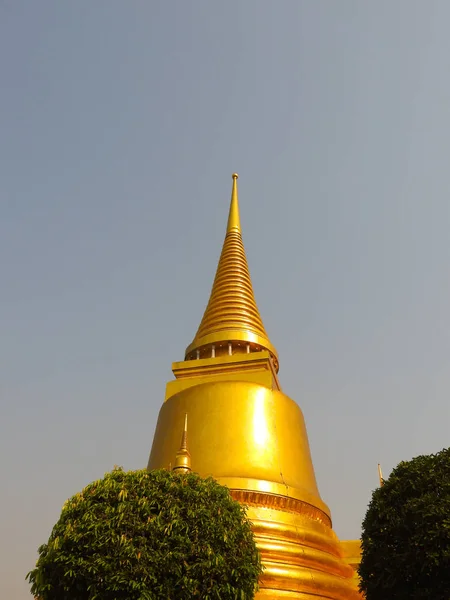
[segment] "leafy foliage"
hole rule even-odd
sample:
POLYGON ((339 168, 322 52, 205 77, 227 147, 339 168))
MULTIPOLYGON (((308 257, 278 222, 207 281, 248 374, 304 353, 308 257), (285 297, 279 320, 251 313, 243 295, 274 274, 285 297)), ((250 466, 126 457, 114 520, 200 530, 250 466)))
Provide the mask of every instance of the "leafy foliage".
POLYGON ((367 600, 450 600, 450 449, 445 449, 435 455, 419 456, 408 462, 403 462, 398 465, 384 485, 375 491, 363 523, 362 548, 362 560, 360 565, 361 589, 366 595, 367 600))
POLYGON ((42 600, 185 600, 197 599, 246 600, 253 599, 261 569, 260 559, 244 508, 232 499, 227 489, 210 478, 205 480, 194 474, 181 475, 163 470, 149 472, 145 470, 130 472, 116 469, 100 480, 92 483, 65 503, 59 520, 54 527, 48 542, 40 547, 36 568, 28 574, 32 594, 42 600))

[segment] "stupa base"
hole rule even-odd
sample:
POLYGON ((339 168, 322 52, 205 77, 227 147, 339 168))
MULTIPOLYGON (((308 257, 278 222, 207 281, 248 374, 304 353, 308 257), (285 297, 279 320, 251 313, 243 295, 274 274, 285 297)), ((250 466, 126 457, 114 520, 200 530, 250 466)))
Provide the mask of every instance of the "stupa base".
MULTIPOLYGON (((248 507, 247 517, 252 521, 256 541, 263 561, 264 571, 260 579, 260 589, 256 597, 262 600, 275 599, 320 600, 362 600, 353 568, 344 559, 339 540, 332 529, 327 515, 319 516, 316 508, 304 503, 294 505, 300 508, 300 512, 291 512, 265 506, 257 506, 250 504, 255 495, 245 490, 231 490, 232 496, 248 507)), ((269 494, 266 504, 274 506, 286 504, 286 499, 269 494)))

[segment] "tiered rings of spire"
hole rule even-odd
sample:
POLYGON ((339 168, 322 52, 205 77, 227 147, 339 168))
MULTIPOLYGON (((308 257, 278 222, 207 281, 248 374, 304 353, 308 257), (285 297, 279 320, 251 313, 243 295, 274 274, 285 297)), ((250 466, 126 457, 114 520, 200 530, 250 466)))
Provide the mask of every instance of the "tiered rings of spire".
POLYGON ((225 238, 209 301, 194 340, 186 350, 186 360, 215 357, 220 355, 249 353, 268 349, 276 370, 278 372, 278 356, 266 333, 255 299, 241 232, 237 184, 238 175, 234 172, 230 208, 225 238))

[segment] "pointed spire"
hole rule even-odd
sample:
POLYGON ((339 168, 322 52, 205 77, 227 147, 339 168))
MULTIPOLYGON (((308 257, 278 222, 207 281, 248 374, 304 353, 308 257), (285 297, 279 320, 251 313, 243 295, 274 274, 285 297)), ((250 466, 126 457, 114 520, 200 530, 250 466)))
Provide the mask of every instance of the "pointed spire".
POLYGON ((245 350, 251 352, 265 349, 270 352, 276 369, 278 372, 278 359, 277 354, 268 337, 258 310, 255 300, 241 233, 237 183, 238 176, 235 172, 232 176, 233 181, 230 207, 225 238, 209 301, 194 340, 186 350, 186 360, 202 357, 218 356, 219 348, 226 348, 228 353, 245 350))
POLYGON ((233 231, 235 231, 241 234, 239 209, 237 184, 238 174, 234 173, 232 176, 233 181, 230 207, 228 220, 227 227, 227 234, 233 231))
POLYGON ((188 449, 187 434, 187 412, 185 416, 184 428, 181 440, 180 448, 176 455, 173 471, 183 473, 187 473, 191 471, 191 456, 188 449))
POLYGON ((381 466, 378 462, 378 471, 379 481, 380 487, 382 487, 384 483, 383 475, 382 474, 381 466))

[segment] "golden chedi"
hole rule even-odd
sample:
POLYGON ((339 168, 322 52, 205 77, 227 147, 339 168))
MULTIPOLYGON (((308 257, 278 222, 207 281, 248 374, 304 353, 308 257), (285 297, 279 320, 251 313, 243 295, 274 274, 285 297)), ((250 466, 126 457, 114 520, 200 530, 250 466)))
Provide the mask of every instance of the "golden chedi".
POLYGON ((176 468, 191 468, 203 477, 212 476, 230 489, 233 497, 247 506, 265 569, 260 581, 259 599, 279 598, 305 600, 360 600, 354 566, 359 562, 359 543, 341 543, 332 529, 330 511, 319 495, 303 415, 297 404, 282 392, 278 378, 278 355, 266 332, 255 301, 241 234, 237 187, 237 177, 234 173, 230 209, 225 239, 209 301, 195 338, 186 350, 185 360, 172 365, 175 379, 167 384, 165 401, 160 411, 148 465, 148 469, 167 468, 176 456, 176 468), (189 452, 187 448, 187 414, 189 418, 189 452), (184 431, 181 446, 179 434, 184 431))

